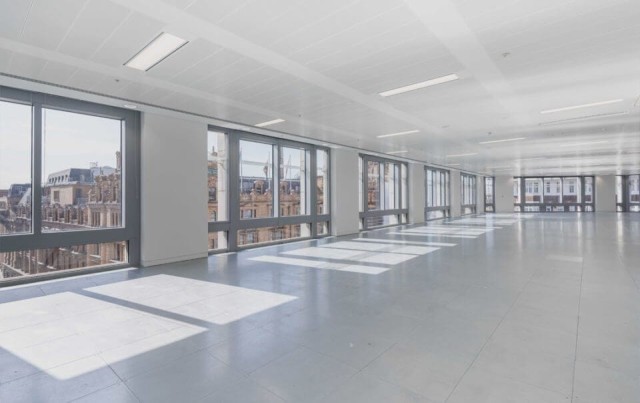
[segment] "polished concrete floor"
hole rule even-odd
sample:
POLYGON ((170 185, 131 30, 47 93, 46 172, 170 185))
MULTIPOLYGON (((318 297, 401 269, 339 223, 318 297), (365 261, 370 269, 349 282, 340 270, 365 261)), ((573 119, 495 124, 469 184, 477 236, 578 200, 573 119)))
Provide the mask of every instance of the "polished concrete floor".
POLYGON ((640 214, 603 214, 579 215, 572 214, 471 217, 444 223, 372 231, 358 235, 269 247, 152 268, 126 270, 0 290, 0 402, 84 401, 89 402, 406 402, 639 402, 640 394, 640 214))

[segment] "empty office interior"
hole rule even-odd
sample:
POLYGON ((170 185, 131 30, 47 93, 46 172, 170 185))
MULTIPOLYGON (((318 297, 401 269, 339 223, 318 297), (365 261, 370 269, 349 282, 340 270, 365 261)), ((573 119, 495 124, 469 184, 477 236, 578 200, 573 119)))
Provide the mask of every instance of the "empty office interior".
POLYGON ((0 0, 0 402, 640 402, 640 2, 625 0, 430 0, 285 1, 265 0, 0 0))

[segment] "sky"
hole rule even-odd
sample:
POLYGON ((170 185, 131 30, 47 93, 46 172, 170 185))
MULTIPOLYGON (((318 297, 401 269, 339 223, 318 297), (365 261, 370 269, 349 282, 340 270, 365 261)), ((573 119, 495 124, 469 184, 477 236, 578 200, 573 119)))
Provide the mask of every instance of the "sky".
MULTIPOLYGON (((43 110, 43 182, 50 173, 70 168, 89 168, 91 162, 95 162, 100 166, 116 167, 116 158, 115 153, 121 149, 121 124, 119 120, 105 118, 52 110, 43 110)), ((0 101, 0 189, 7 189, 12 183, 31 183, 31 107, 8 102, 0 101)))

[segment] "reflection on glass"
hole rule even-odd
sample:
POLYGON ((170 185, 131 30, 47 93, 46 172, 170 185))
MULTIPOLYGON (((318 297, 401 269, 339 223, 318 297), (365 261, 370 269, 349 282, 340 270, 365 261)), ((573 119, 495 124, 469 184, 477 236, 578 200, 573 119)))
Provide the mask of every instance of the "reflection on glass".
MULTIPOLYGON (((329 156, 327 151, 318 149, 316 152, 317 158, 317 174, 316 178, 317 194, 317 214, 329 214, 329 181, 328 172, 329 156)), ((361 196, 361 188, 359 193, 361 196)))
POLYGON ((227 231, 220 231, 218 232, 212 232, 208 234, 208 248, 210 251, 223 250, 227 249, 227 231))
POLYGON ((306 158, 305 160, 306 153, 304 149, 298 149, 282 147, 280 151, 280 169, 279 173, 280 181, 279 193, 280 211, 280 216, 289 216, 302 215, 306 214, 306 158))
POLYGON ((245 219, 271 217, 273 216, 273 146, 270 144, 242 140, 239 142, 240 148, 240 154, 239 169, 240 177, 239 181, 240 197, 240 218, 245 219))
POLYGON ((126 263, 128 259, 127 241, 120 242, 78 245, 43 249, 5 252, 0 254, 0 279, 50 273, 60 271, 121 263, 126 263))
POLYGON ((121 120, 112 119, 49 109, 43 109, 43 124, 42 199, 41 203, 43 232, 56 232, 104 228, 122 227, 122 185, 121 120))
POLYGON ((245 229, 237 231, 238 241, 238 246, 246 246, 292 239, 297 238, 301 238, 310 236, 310 224, 294 224, 275 227, 266 227, 251 229, 245 229))
POLYGON ((0 101, 0 235, 27 233, 32 232, 32 214, 31 191, 32 184, 31 165, 31 132, 32 106, 0 101))
POLYGON ((368 210, 381 210, 380 195, 380 163, 373 161, 368 161, 367 174, 367 196, 368 210))
POLYGON ((226 133, 208 131, 208 148, 207 152, 208 162, 208 213, 209 221, 224 221, 228 220, 228 199, 227 184, 228 180, 227 171, 228 156, 227 137, 226 133))

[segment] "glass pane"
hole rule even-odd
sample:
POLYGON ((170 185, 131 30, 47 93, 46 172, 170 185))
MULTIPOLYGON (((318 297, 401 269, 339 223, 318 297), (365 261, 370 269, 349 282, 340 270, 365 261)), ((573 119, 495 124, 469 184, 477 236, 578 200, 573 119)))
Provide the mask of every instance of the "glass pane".
POLYGON ((359 184, 358 188, 359 206, 359 212, 363 212, 364 205, 363 194, 363 187, 365 179, 363 169, 363 158, 359 156, 359 184))
POLYGON ((128 259, 127 241, 120 242, 79 245, 34 250, 16 251, 0 253, 0 279, 49 273, 60 271, 92 267, 104 265, 126 263, 128 259))
POLYGON ((434 206, 433 199, 434 190, 433 185, 434 187, 433 176, 433 171, 429 169, 427 169, 427 187, 426 185, 427 191, 426 200, 427 202, 425 206, 430 207, 434 206))
POLYGON ((401 169, 402 191, 401 199, 402 201, 402 208, 404 209, 408 208, 408 168, 406 164, 400 164, 401 169))
POLYGON ((492 177, 489 177, 485 178, 485 203, 488 204, 493 204, 494 194, 493 196, 493 191, 494 187, 493 184, 494 178, 492 177))
POLYGON ((621 176, 616 176, 616 204, 620 204, 624 203, 623 198, 623 177, 621 176))
POLYGON ((398 215, 385 215, 387 216, 375 217, 369 217, 365 220, 367 220, 367 228, 373 228, 377 227, 390 225, 394 225, 399 223, 399 219, 398 215))
POLYGON ((368 210, 381 210, 380 195, 380 163, 372 161, 368 161, 367 174, 367 190, 368 188, 367 194, 368 210))
POLYGON ((226 133, 208 131, 208 138, 208 209, 209 221, 224 221, 228 220, 228 192, 227 187, 228 179, 227 168, 228 158, 227 137, 226 133))
POLYGON ((563 202, 562 179, 558 177, 559 178, 544 178, 544 189, 543 191, 544 195, 544 203, 553 204, 559 204, 563 202))
POLYGON ((228 248, 227 239, 227 231, 220 231, 218 232, 212 232, 208 234, 208 249, 213 251, 214 250, 224 250, 228 248))
POLYGON ((279 190, 280 212, 280 216, 293 216, 306 214, 306 151, 303 149, 298 149, 282 147, 280 154, 280 185, 279 190))
POLYGON ((398 172, 398 168, 397 164, 388 162, 384 164, 384 190, 383 209, 398 209, 399 183, 398 172))
POLYGON ((309 229, 311 225, 307 224, 295 224, 293 225, 289 225, 274 227, 267 227, 252 229, 240 230, 237 232, 238 240, 238 246, 246 246, 273 242, 282 240, 286 240, 304 237, 308 237, 310 233, 309 229))
POLYGON ((564 203, 581 203, 582 199, 581 195, 582 195, 581 181, 579 177, 563 177, 563 197, 564 203))
POLYGON ((525 203, 542 203, 542 188, 543 186, 541 178, 525 178, 525 203))
POLYGON ((587 203, 593 203, 593 177, 585 177, 585 198, 584 202, 587 203))
POLYGON ((121 152, 122 122, 118 120, 50 109, 43 109, 43 119, 42 202, 42 232, 54 232, 119 227, 123 226, 122 211, 122 156, 121 152))
POLYGON ((240 147, 239 154, 240 152, 239 171, 240 177, 239 181, 240 195, 240 218, 243 219, 273 217, 273 158, 272 154, 273 150, 273 146, 269 144, 241 140, 239 143, 240 147))
MULTIPOLYGON (((640 175, 628 175, 628 194, 630 204, 636 204, 640 203, 640 175)), ((630 207, 630 211, 636 211, 636 206, 630 207)))
POLYGON ((316 176, 317 196, 317 214, 329 214, 329 179, 328 174, 329 170, 328 166, 329 162, 329 156, 327 151, 323 150, 317 150, 317 172, 316 176))
POLYGON ((32 109, 30 105, 24 105, 0 101, 0 235, 26 233, 32 232, 32 209, 31 196, 32 178, 31 171, 32 109))
MULTIPOLYGON (((521 178, 515 178, 514 181, 514 187, 513 191, 514 199, 514 204, 520 204, 521 202, 521 178)), ((521 211, 518 209, 514 211, 521 211)))
POLYGON ((317 225, 317 235, 328 235, 329 233, 329 222, 318 222, 317 225))

